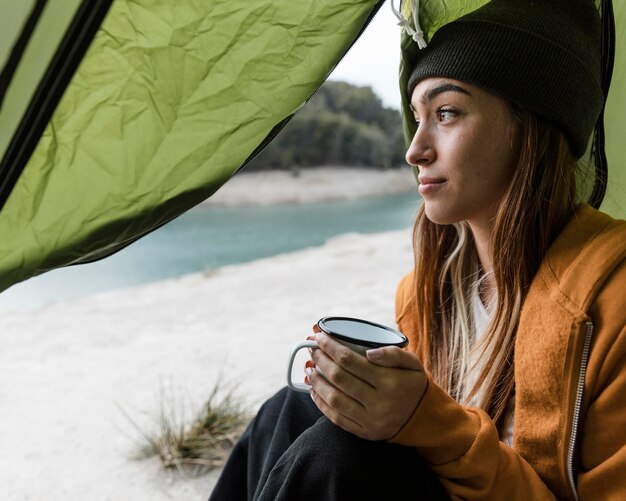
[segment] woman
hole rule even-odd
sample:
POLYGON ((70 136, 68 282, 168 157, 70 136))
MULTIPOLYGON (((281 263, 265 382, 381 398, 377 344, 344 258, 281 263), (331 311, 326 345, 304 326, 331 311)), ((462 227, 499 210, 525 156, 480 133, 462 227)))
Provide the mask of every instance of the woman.
MULTIPOLYGON (((592 0, 493 0, 481 8, 440 29, 417 59, 407 89, 417 129, 405 158, 419 170, 420 193, 424 201, 414 229, 415 270, 400 283, 396 300, 397 324, 410 341, 408 349, 388 348, 370 350, 364 359, 318 331, 318 345, 305 369, 313 403, 285 390, 266 403, 237 446, 213 494, 214 499, 626 499, 626 316, 626 225, 580 203, 585 181, 577 165, 603 107, 600 22, 592 0)), ((602 192, 604 178, 601 170, 593 193, 602 192)))

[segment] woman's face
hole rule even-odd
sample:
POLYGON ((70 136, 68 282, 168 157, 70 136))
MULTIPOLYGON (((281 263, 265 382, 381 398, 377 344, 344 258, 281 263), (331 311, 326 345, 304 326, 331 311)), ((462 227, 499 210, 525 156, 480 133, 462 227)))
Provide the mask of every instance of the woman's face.
POLYGON ((450 224, 466 220, 475 229, 479 227, 491 228, 499 204, 512 178, 516 162, 519 127, 506 101, 476 87, 456 80, 441 78, 430 78, 422 81, 415 87, 410 104, 419 127, 406 154, 406 161, 419 169, 419 191, 424 201, 426 216, 433 222, 439 224, 450 224))

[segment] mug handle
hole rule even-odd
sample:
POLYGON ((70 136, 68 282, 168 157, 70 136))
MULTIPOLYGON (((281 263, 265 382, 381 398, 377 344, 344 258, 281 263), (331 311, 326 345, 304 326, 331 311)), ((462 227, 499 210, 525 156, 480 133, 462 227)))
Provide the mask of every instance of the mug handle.
POLYGON ((297 383, 292 381, 292 370, 295 357, 298 351, 305 348, 318 348, 317 341, 304 341, 293 345, 289 360, 287 372, 287 383, 290 388, 296 391, 308 393, 312 386, 301 383, 297 383))

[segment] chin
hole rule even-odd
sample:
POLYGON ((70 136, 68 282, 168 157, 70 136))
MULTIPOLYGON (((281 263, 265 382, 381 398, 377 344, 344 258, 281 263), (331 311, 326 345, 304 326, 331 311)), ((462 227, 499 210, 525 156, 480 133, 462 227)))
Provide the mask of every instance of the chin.
POLYGON ((448 225, 452 224, 457 223, 463 220, 463 219, 459 217, 455 217, 455 215, 449 211, 442 210, 438 210, 435 208, 429 207, 429 205, 425 203, 425 215, 432 223, 440 225, 448 225))

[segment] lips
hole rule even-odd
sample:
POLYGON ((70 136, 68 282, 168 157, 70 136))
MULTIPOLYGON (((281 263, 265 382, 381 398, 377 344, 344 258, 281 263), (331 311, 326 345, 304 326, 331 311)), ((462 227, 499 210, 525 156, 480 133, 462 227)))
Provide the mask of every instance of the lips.
POLYGON ((419 183, 422 184, 426 185, 431 184, 439 184, 445 182, 445 178, 440 178, 424 176, 419 176, 418 179, 419 183))
POLYGON ((418 180, 420 184, 418 189, 420 194, 423 196, 431 194, 435 192, 441 188, 446 182, 445 178, 440 178, 423 176, 419 176, 418 180))

